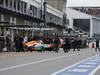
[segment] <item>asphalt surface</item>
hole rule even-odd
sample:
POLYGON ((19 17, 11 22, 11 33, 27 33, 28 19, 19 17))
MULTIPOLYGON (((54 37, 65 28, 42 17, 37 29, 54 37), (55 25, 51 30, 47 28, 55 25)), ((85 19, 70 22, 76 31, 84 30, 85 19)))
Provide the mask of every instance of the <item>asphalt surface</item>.
POLYGON ((100 75, 100 70, 99 68, 95 74, 96 75, 100 75))
MULTIPOLYGON (((82 50, 78 52, 78 51, 75 52, 71 51, 68 53, 64 53, 61 48, 59 53, 52 52, 48 52, 40 53, 36 52, 30 53, 31 52, 25 53, 18 53, 21 55, 16 54, 18 55, 13 56, 14 54, 11 56, 6 56, 5 54, 5 57, 0 57, 0 75, 50 75, 55 72, 57 72, 57 71, 72 65, 83 60, 94 56, 98 54, 99 54, 99 52, 95 52, 94 49, 88 49, 90 48, 85 49, 80 49, 82 50)), ((95 74, 96 75, 100 75, 100 74, 99 70, 100 72, 99 68, 95 74)))

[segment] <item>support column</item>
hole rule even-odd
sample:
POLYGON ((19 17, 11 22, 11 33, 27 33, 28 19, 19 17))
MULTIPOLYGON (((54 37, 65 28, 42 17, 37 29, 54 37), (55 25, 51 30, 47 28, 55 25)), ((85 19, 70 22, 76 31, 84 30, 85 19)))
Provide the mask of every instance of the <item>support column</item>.
POLYGON ((92 38, 93 34, 93 19, 91 17, 90 22, 90 38, 92 38))
POLYGON ((73 29, 73 19, 71 17, 69 20, 70 22, 70 26, 69 27, 73 29))

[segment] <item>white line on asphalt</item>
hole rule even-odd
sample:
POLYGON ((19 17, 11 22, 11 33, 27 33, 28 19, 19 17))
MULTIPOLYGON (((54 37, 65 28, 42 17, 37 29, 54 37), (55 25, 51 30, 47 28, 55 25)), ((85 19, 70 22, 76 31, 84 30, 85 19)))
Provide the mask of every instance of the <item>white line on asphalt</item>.
MULTIPOLYGON (((27 63, 14 66, 3 68, 0 69, 0 72, 9 70, 17 68, 23 67, 34 64, 42 63, 47 61, 59 59, 72 56, 79 54, 80 53, 76 53, 74 54, 63 56, 58 57, 54 58, 51 58, 45 59, 38 61, 27 63)), ((91 51, 86 51, 88 52, 83 52, 80 54, 84 54, 90 52, 93 52, 91 51)))
POLYGON ((96 73, 99 68, 100 70, 100 64, 96 69, 89 74, 90 75, 95 75, 95 73, 96 73))
POLYGON ((86 59, 78 62, 77 63, 67 67, 60 70, 51 74, 52 75, 57 75, 59 73, 64 71, 65 70, 77 65, 88 60, 93 58, 99 55, 100 55, 99 53, 98 55, 96 55, 92 57, 86 59))

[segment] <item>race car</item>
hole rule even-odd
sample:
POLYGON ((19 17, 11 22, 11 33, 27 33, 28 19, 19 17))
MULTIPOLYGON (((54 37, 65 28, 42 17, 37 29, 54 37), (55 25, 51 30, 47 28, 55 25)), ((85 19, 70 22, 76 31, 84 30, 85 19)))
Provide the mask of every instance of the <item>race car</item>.
POLYGON ((24 43, 24 45, 27 49, 27 50, 32 52, 33 51, 44 51, 48 49, 53 47, 53 44, 44 44, 37 41, 32 41, 24 43))

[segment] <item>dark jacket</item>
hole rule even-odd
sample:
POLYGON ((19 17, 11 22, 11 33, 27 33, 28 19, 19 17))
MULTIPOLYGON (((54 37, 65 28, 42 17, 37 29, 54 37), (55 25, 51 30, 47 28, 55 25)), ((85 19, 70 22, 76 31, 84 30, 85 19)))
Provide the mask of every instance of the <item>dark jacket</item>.
POLYGON ((99 40, 96 40, 96 46, 99 46, 99 40))

